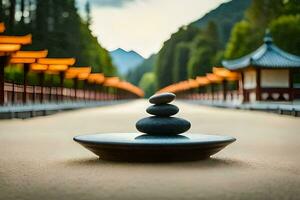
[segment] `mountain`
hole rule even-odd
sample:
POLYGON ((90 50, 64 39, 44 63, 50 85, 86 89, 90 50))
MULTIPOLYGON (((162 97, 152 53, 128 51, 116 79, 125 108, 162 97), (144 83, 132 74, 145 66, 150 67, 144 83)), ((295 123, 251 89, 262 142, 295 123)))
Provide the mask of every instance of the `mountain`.
POLYGON ((112 58, 113 63, 118 69, 118 73, 119 71, 120 75, 125 75, 129 72, 128 71, 134 68, 140 64, 144 61, 144 58, 140 55, 134 51, 125 51, 124 49, 120 48, 110 52, 110 54, 112 58))
POLYGON ((195 26, 199 28, 203 28, 207 26, 208 23, 212 21, 213 22, 217 25, 222 43, 224 44, 228 41, 231 31, 232 28, 234 24, 242 19, 243 19, 245 10, 249 7, 252 0, 233 0, 222 4, 215 9, 209 12, 201 18, 191 23, 190 25, 195 26))
POLYGON ((139 83, 145 73, 153 71, 153 67, 155 64, 157 57, 157 56, 155 53, 148 58, 146 59, 140 64, 134 68, 130 70, 129 71, 126 76, 126 80, 130 82, 135 85, 139 85, 139 83))

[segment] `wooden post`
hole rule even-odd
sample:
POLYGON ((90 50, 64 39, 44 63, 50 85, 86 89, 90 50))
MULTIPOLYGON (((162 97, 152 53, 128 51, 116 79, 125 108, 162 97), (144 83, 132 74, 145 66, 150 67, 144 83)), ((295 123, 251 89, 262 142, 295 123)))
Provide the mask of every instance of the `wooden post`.
POLYGON ((78 83, 78 79, 76 78, 74 78, 74 86, 75 96, 75 100, 77 100, 77 93, 78 83))
POLYGON ((245 77, 244 72, 241 72, 241 78, 239 82, 239 92, 241 92, 243 96, 243 102, 247 102, 249 101, 247 93, 244 87, 245 79, 245 77))
POLYGON ((104 86, 102 85, 99 86, 100 90, 99 88, 100 94, 100 100, 103 101, 104 99, 104 86))
POLYGON ((88 88, 87 85, 88 87, 88 83, 87 79, 85 81, 84 79, 83 91, 83 96, 84 94, 83 98, 85 102, 86 100, 86 92, 88 88))
POLYGON ((94 92, 94 96, 93 100, 97 100, 97 85, 95 83, 93 88, 94 92))
POLYGON ((114 100, 118 100, 118 89, 116 88, 114 89, 114 93, 115 97, 114 100))
POLYGON ((55 100, 58 104, 59 100, 59 96, 58 87, 55 87, 55 100))
POLYGON ((256 69, 256 101, 261 101, 261 71, 260 69, 256 69))
POLYGON ((293 69, 289 69, 289 101, 293 101, 294 99, 294 89, 293 80, 293 76, 294 70, 293 69))
POLYGON ((25 104, 27 103, 27 76, 29 69, 29 65, 30 64, 26 63, 22 66, 24 67, 23 72, 23 100, 22 98, 23 104, 25 104))
POLYGON ((105 89, 106 93, 105 91, 106 96, 106 100, 112 100, 109 98, 111 98, 110 94, 111 90, 110 87, 105 87, 105 89))
POLYGON ((103 93, 103 99, 104 101, 107 100, 106 87, 104 85, 102 89, 103 93))
POLYGON ((49 100, 48 98, 49 102, 51 102, 52 98, 52 88, 53 80, 53 76, 54 75, 50 74, 50 79, 49 92, 49 100))
POLYGON ((32 90, 33 88, 32 100, 34 104, 36 101, 36 93, 35 92, 36 88, 34 84, 32 90))
POLYGON ((223 91, 223 101, 226 101, 227 95, 227 80, 224 79, 222 82, 222 85, 223 89, 222 87, 223 91))
MULTIPOLYGON (((239 92, 240 88, 239 89, 240 85, 240 80, 239 78, 236 82, 235 80, 235 88, 237 89, 234 89, 238 91, 237 92, 238 97, 237 97, 239 101, 240 90, 239 92)), ((231 92, 231 100, 234 100, 234 93, 231 92)))
POLYGON ((4 69, 7 64, 8 60, 8 56, 0 56, 0 107, 2 104, 3 106, 5 102, 4 101, 4 92, 5 94, 4 87, 4 69))
POLYGON ((64 72, 62 71, 59 72, 60 84, 60 100, 62 103, 63 99, 63 95, 64 81, 64 72))
POLYGON ((215 84, 211 83, 211 97, 212 99, 210 100, 214 101, 214 85, 215 84))
POLYGON ((15 102, 15 83, 13 79, 12 81, 12 104, 16 103, 15 102))
POLYGON ((118 94, 118 98, 119 100, 122 99, 122 94, 123 90, 121 89, 119 89, 118 94))
POLYGON ((94 86, 92 84, 89 88, 88 93, 88 102, 89 100, 90 102, 93 97, 92 94, 93 96, 93 90, 94 86))
POLYGON ((44 94, 43 90, 44 92, 44 74, 42 71, 40 74, 39 72, 40 85, 41 89, 40 98, 40 103, 43 103, 44 94))

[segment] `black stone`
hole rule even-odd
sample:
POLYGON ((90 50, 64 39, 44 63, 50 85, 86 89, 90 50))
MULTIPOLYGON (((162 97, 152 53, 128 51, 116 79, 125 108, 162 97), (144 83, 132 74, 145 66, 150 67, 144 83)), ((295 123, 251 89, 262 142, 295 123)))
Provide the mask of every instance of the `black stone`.
POLYGON ((191 125, 189 121, 180 118, 172 117, 161 117, 153 116, 155 117, 150 117, 144 118, 140 120, 136 123, 136 128, 141 132, 153 135, 175 135, 183 133, 190 129, 191 125))
POLYGON ((153 104, 166 104, 172 102, 176 97, 176 95, 172 93, 163 93, 155 95, 154 95, 149 98, 149 102, 153 104))
POLYGON ((176 114, 179 112, 179 108, 177 106, 170 104, 163 104, 159 105, 153 105, 147 108, 146 112, 152 115, 164 117, 168 117, 176 114))
POLYGON ((142 140, 151 141, 149 140, 153 141, 157 141, 161 142, 162 140, 166 141, 171 140, 176 141, 189 140, 189 138, 185 136, 181 135, 156 135, 142 134, 144 135, 139 135, 138 137, 134 138, 136 140, 140 140, 144 141, 142 140))

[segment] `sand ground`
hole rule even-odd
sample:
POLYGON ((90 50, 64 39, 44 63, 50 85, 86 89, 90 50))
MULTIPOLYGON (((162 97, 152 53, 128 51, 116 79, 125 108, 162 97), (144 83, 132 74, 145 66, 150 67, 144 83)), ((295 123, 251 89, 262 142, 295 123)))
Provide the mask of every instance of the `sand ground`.
POLYGON ((142 117, 146 116, 145 110, 148 105, 145 100, 139 100, 120 105, 66 112, 50 116, 23 120, 0 120, 0 199, 4 200, 15 199, 300 199, 300 118, 259 112, 221 109, 205 107, 176 102, 181 110, 179 116, 186 118, 192 122, 190 133, 220 134, 233 136, 237 138, 236 142, 217 154, 210 160, 196 162, 174 163, 116 163, 99 160, 96 156, 73 141, 73 136, 83 134, 114 132, 135 132, 135 122, 142 117))

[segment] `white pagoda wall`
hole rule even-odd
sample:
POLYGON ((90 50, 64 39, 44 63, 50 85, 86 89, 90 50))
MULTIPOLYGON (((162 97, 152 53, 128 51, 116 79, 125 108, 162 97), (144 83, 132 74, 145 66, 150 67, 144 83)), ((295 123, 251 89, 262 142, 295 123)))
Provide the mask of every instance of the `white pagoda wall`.
POLYGON ((289 70, 281 69, 265 69, 261 70, 261 87, 266 88, 288 88, 289 86, 289 70))
POLYGON ((244 89, 252 89, 256 88, 256 71, 254 70, 248 70, 244 72, 244 89))

